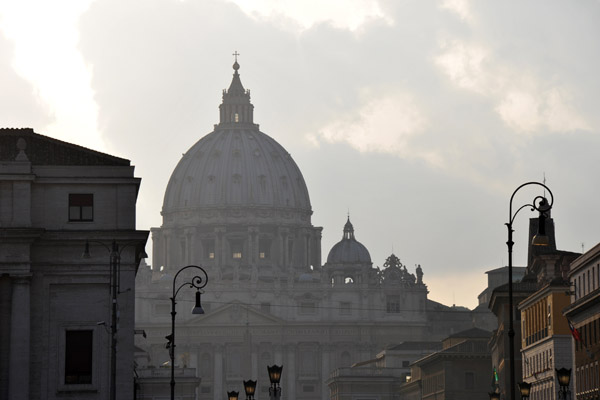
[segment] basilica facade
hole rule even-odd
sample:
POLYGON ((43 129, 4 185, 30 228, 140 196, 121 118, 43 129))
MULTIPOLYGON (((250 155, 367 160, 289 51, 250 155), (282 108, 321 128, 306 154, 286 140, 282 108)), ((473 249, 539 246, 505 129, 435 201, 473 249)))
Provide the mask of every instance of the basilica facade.
MULTIPOLYGON (((242 85, 236 60, 231 86, 223 92, 219 123, 185 153, 171 176, 164 198, 161 227, 152 229, 153 265, 140 267, 136 284, 136 329, 145 331, 146 339, 137 335, 136 344, 146 354, 138 364, 138 371, 146 370, 146 382, 161 381, 160 367, 170 359, 165 338, 170 332, 173 280, 178 270, 187 265, 201 265, 210 277, 202 295, 203 315, 191 315, 194 291, 182 289, 177 298, 176 357, 178 383, 189 382, 193 397, 204 400, 223 400, 230 389, 243 392, 242 379, 258 379, 257 398, 267 398, 269 383, 266 365, 279 364, 284 365, 281 384, 285 398, 291 400, 328 399, 330 394, 326 382, 334 369, 372 358, 383 349, 406 341, 437 340, 474 325, 474 312, 461 307, 448 307, 430 300, 421 266, 410 272, 393 253, 380 268, 374 268, 368 249, 357 240, 350 218, 340 223, 341 240, 322 258, 321 243, 322 228, 312 225, 309 191, 299 168, 287 151, 254 123, 250 94, 242 85)), ((181 274, 177 278, 177 286, 194 276, 181 274)), ((147 384, 140 398, 154 398, 147 384)))

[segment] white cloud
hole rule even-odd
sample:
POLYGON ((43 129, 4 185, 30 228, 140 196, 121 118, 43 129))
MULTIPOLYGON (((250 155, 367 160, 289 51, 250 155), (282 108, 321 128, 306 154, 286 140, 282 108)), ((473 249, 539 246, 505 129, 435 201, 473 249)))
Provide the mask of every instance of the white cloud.
POLYGON ((473 91, 480 94, 484 94, 489 88, 491 81, 489 74, 485 66, 485 61, 489 56, 489 52, 484 46, 466 43, 457 40, 445 41, 441 43, 442 53, 435 58, 435 62, 450 79, 453 83, 462 88, 473 91))
POLYGON ((359 109, 347 113, 323 127, 318 136, 313 136, 309 138, 314 144, 322 140, 332 143, 344 142, 361 152, 374 152, 389 153, 404 156, 411 155, 409 140, 412 136, 423 131, 427 125, 426 118, 410 96, 405 94, 394 94, 367 100, 359 109))
POLYGON ((442 9, 446 9, 454 13, 459 16, 462 20, 469 21, 473 20, 473 15, 470 8, 469 0, 443 0, 440 6, 442 9))
POLYGON ((588 130, 591 126, 572 104, 570 89, 553 82, 545 82, 539 77, 527 71, 522 70, 508 62, 496 58, 490 49, 482 45, 458 40, 442 41, 441 52, 435 59, 435 63, 451 82, 460 88, 488 98, 495 104, 494 110, 508 127, 517 132, 531 134, 542 134, 546 131, 567 133, 577 130, 588 130))
POLYGON ((338 28, 354 31, 358 29, 366 22, 373 19, 385 19, 389 24, 393 21, 384 14, 377 0, 305 0, 301 1, 281 0, 230 0, 239 6, 249 16, 254 17, 294 21, 298 24, 296 28, 307 29, 318 23, 327 22, 338 28))
POLYGON ((569 96, 565 96, 565 91, 558 88, 553 88, 545 92, 537 91, 525 91, 514 89, 506 92, 496 110, 505 122, 513 129, 517 131, 532 133, 547 130, 554 132, 572 132, 578 130, 589 130, 590 126, 569 103, 569 96))
POLYGON ((91 72, 84 62, 77 48, 78 41, 77 22, 82 13, 88 9, 93 0, 82 1, 76 0, 66 1, 56 4, 54 2, 13 0, 4 2, 0 8, 0 28, 14 44, 15 54, 12 66, 18 74, 32 84, 41 101, 51 109, 54 119, 50 125, 34 127, 37 131, 54 137, 103 150, 104 146, 97 128, 97 106, 94 101, 90 82, 91 72))

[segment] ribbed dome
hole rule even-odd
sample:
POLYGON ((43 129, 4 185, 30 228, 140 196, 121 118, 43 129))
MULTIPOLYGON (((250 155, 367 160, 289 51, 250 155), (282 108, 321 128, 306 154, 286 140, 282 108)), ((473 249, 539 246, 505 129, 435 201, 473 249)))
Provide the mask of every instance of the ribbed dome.
POLYGON ((185 211, 191 212, 203 209, 253 207, 259 209, 271 208, 299 211, 304 215, 311 213, 311 206, 307 188, 300 170, 290 155, 282 146, 269 136, 259 131, 258 126, 252 122, 253 107, 250 101, 249 91, 244 91, 236 68, 230 89, 223 92, 223 103, 220 107, 220 124, 215 126, 215 131, 203 137, 185 153, 172 174, 165 194, 163 206, 163 215, 185 211))
POLYGON ((344 232, 343 239, 332 247, 327 258, 327 263, 333 264, 342 263, 371 263, 370 255, 366 247, 356 240, 354 236, 354 230, 349 218, 348 219, 344 227, 344 232))

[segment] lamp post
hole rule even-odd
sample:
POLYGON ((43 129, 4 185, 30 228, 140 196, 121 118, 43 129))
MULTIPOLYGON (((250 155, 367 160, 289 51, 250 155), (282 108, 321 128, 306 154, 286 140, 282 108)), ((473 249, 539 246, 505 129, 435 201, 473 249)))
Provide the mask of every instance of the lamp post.
POLYGON ((175 369, 175 327, 176 305, 176 297, 179 292, 184 286, 188 286, 191 288, 196 288, 195 306, 192 310, 192 314, 204 314, 201 304, 201 295, 200 290, 206 286, 208 279, 207 273, 202 267, 194 265, 189 265, 180 269, 173 278, 173 288, 172 297, 170 298, 172 307, 171 312, 172 319, 171 334, 165 337, 168 341, 166 346, 169 351, 171 366, 170 395, 171 400, 174 400, 175 388, 174 367, 175 369), (197 275, 192 278, 191 281, 182 283, 176 290, 176 281, 179 274, 183 271, 192 268, 199 270, 204 276, 197 275))
POLYGON ((530 394, 531 390, 531 384, 527 382, 519 382, 518 385, 520 391, 521 397, 522 400, 526 400, 529 399, 530 394))
POLYGON ((556 369, 556 373, 558 382, 560 387, 558 394, 558 399, 566 400, 570 393, 569 388, 571 373, 571 369, 567 369, 563 367, 560 369, 556 369))
POLYGON ((270 400, 279 400, 281 397, 281 388, 279 384, 280 382, 283 366, 272 365, 274 366, 267 366, 269 376, 271 384, 271 386, 269 389, 270 400))
MULTIPOLYGON (((118 294, 120 294, 120 282, 121 252, 126 248, 132 245, 143 243, 139 240, 125 242, 121 249, 114 239, 110 247, 101 241, 91 240, 86 240, 82 258, 87 259, 91 259, 90 243, 98 244, 104 247, 110 254, 109 258, 110 274, 111 311, 111 353, 110 376, 110 400, 116 400, 116 377, 117 355, 118 310, 118 294)), ((149 257, 143 249, 137 257, 140 259, 149 257)))
POLYGON ((228 400, 238 400, 239 392, 235 391, 229 391, 227 392, 228 398, 228 400))
POLYGON ((512 249, 514 244, 513 239, 513 223, 516 216, 523 208, 531 207, 531 211, 537 210, 539 214, 538 234, 533 237, 532 245, 549 245, 549 240, 545 233, 545 227, 546 213, 552 208, 553 202, 553 196, 549 188, 544 184, 537 182, 528 182, 521 185, 515 190, 511 196, 509 206, 509 221, 505 224, 508 229, 508 239, 506 243, 508 248, 508 268, 509 308, 509 331, 508 329, 510 359, 509 363, 510 375, 510 400, 515 400, 515 393, 516 387, 515 380, 515 376, 514 321, 513 293, 512 270, 512 249), (516 210, 513 215, 512 206, 513 198, 518 191, 522 188, 530 185, 537 185, 542 187, 547 190, 550 196, 550 202, 549 204, 545 196, 535 196, 532 203, 523 205, 516 210))
POLYGON ((500 400, 500 393, 496 391, 492 391, 494 392, 489 392, 488 394, 490 398, 490 400, 500 400))
POLYGON ((246 395, 246 400, 254 400, 254 396, 257 382, 256 380, 252 381, 253 380, 249 380, 247 381, 243 381, 245 391, 246 395))

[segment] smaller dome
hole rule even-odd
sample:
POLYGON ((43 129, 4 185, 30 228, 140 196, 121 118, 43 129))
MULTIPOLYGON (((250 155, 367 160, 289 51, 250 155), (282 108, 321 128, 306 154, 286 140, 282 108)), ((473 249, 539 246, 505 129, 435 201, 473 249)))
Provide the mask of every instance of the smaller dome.
POLYGON ((344 227, 344 232, 342 240, 333 246, 328 255, 327 259, 327 263, 333 264, 342 263, 371 263, 371 260, 369 252, 366 247, 355 239, 353 226, 348 218, 348 219, 344 227))

